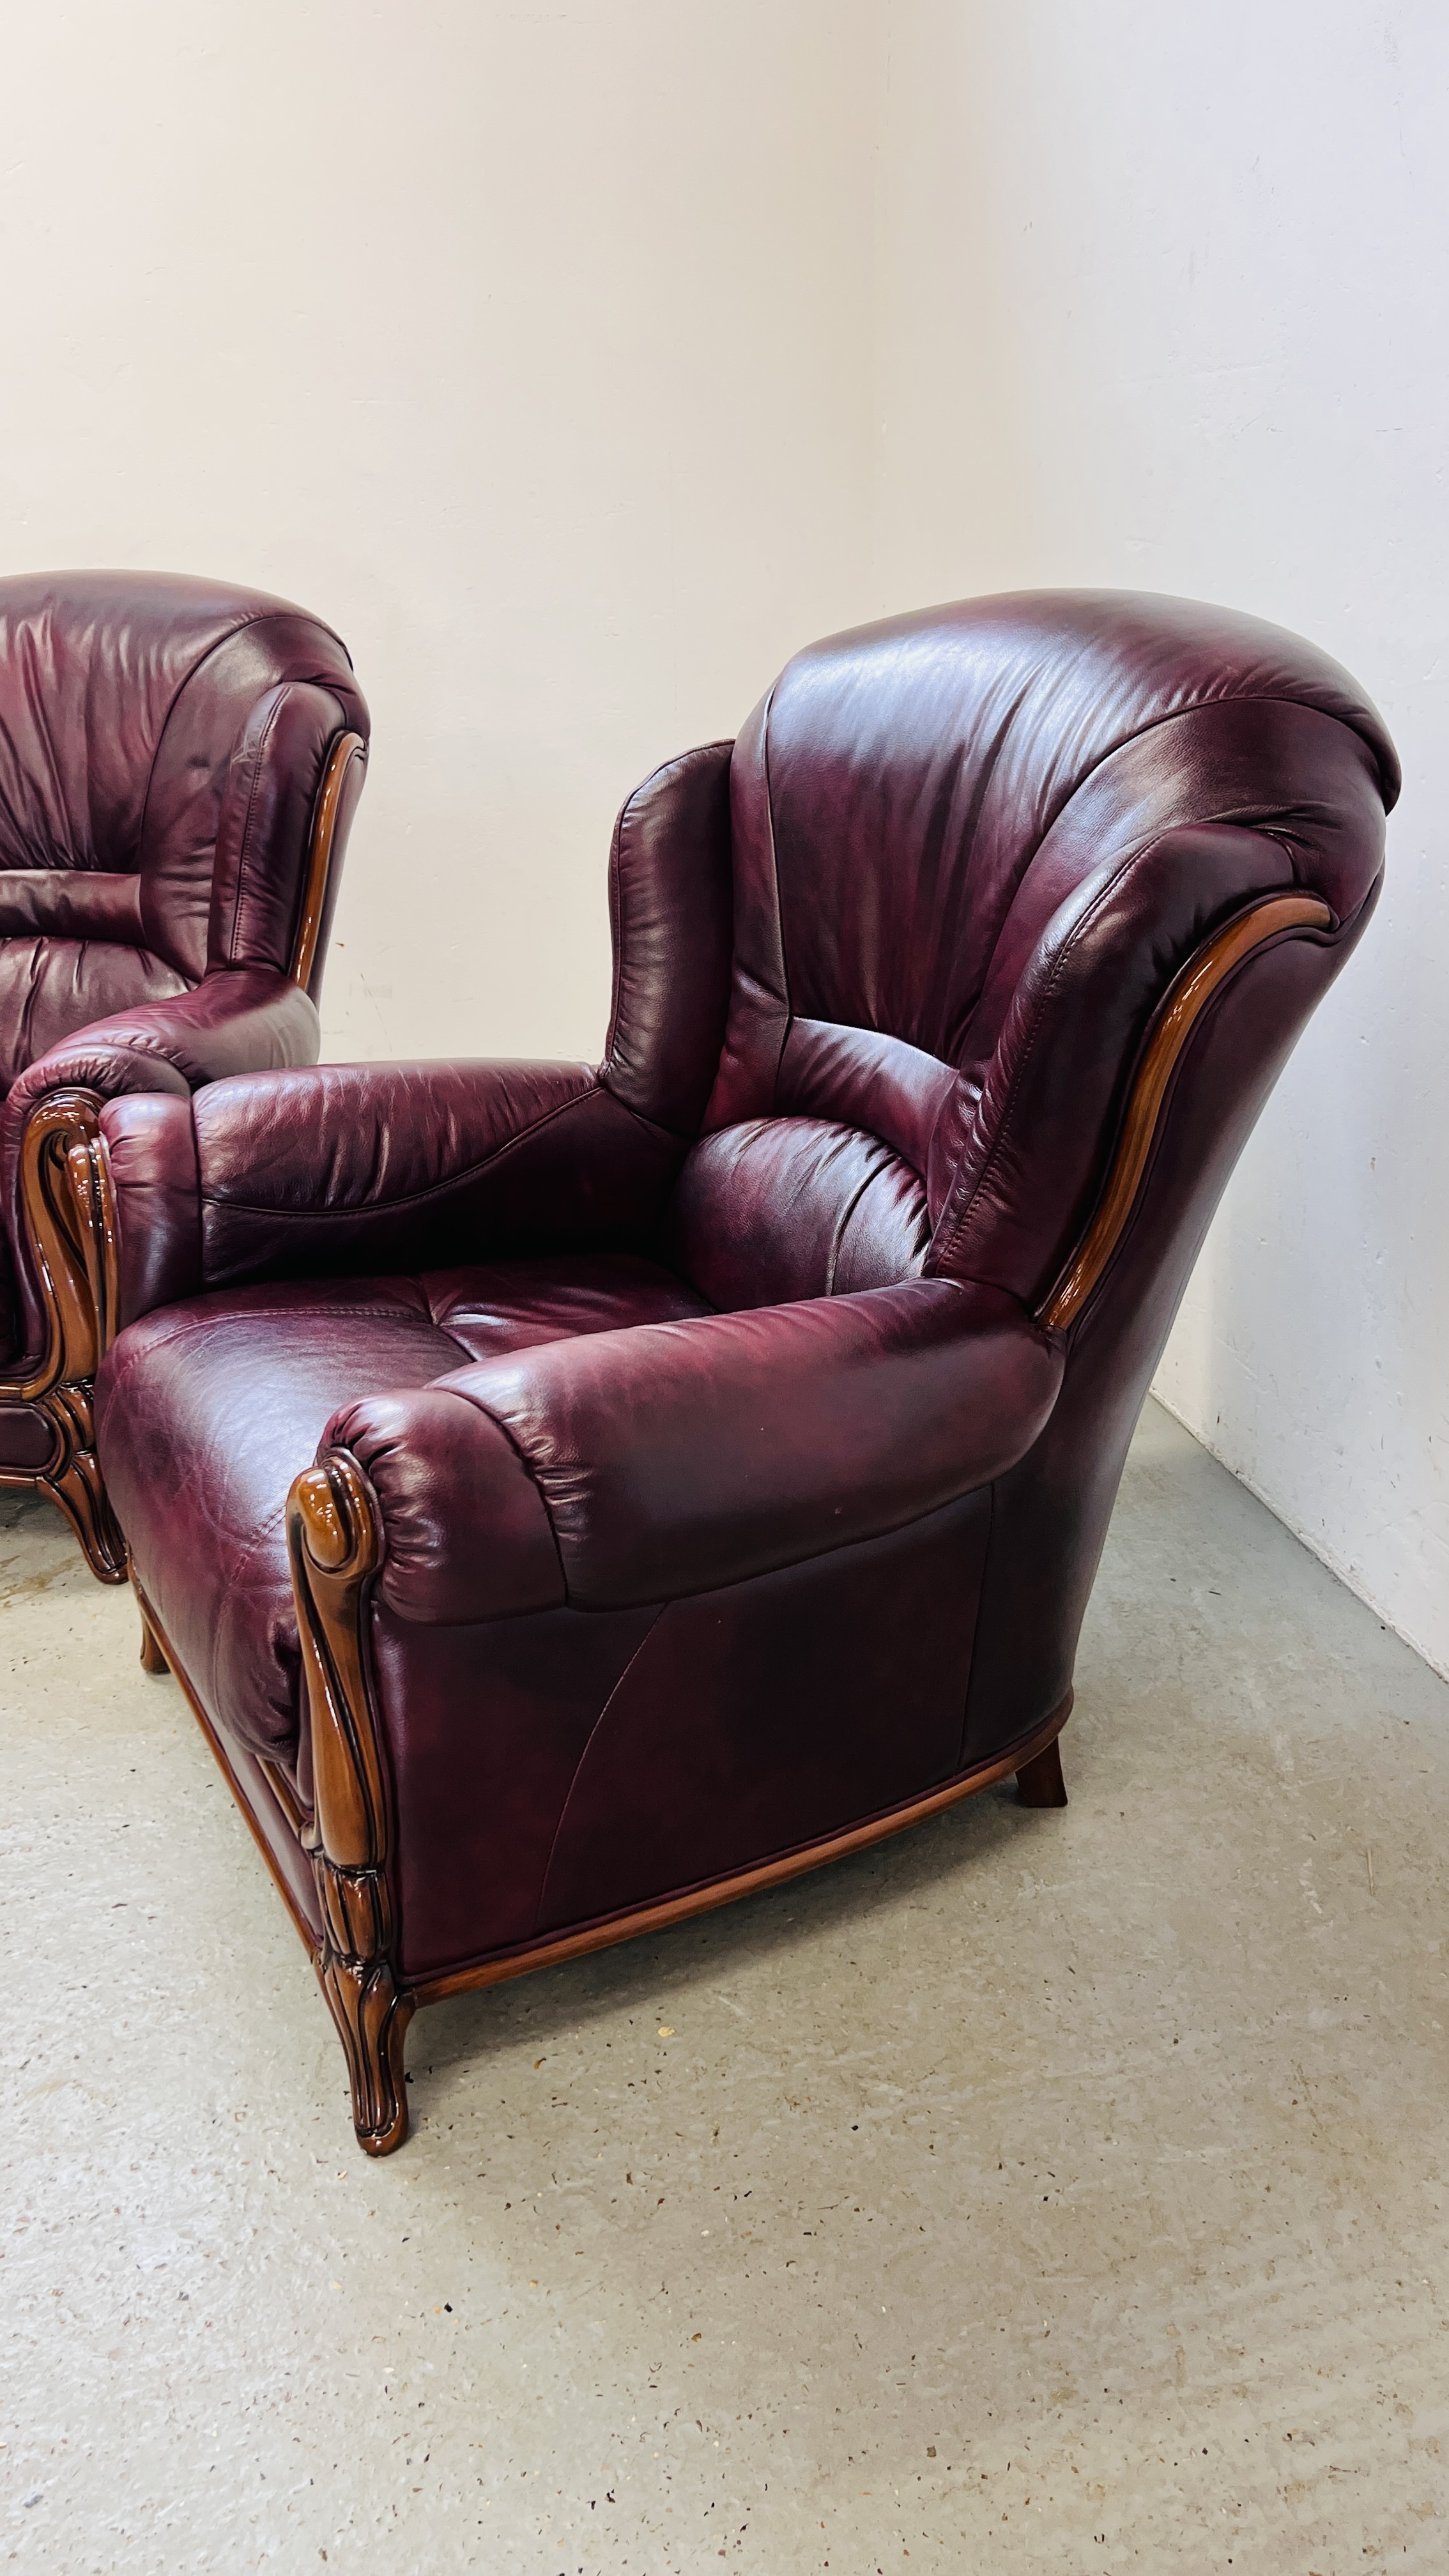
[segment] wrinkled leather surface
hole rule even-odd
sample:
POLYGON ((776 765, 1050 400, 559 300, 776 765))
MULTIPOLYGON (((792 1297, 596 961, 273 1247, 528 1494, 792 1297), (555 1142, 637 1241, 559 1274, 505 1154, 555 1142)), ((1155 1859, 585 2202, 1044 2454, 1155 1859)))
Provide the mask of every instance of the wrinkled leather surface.
POLYGON ((121 1096, 102 1109, 99 1124, 105 1141, 117 1211, 118 1323, 123 1326, 152 1310, 198 1294, 203 1286, 198 1166, 190 1094, 154 1093, 121 1096))
POLYGON ((629 1907, 678 1887, 686 1866, 700 1882, 791 1849, 901 1802, 956 1770, 990 1500, 979 1494, 892 1535, 671 1605, 583 1615, 568 1611, 474 1627, 418 1628, 379 1602, 371 1631, 396 1801, 404 1969, 414 1976, 629 1907), (458 1717, 466 1710, 474 1798, 457 1797, 458 1717))
POLYGON ((671 1202, 660 1237, 665 1256, 719 1308, 765 1306, 897 1283, 920 1274, 931 1233, 924 1186, 908 1164, 875 1135, 813 1118, 793 1117, 754 1121, 718 1132, 693 1150, 671 1202))
MULTIPOLYGON (((23 1240, 15 1185, 20 1133, 31 1106, 49 1090, 79 1082, 102 1094, 147 1087, 187 1089, 245 1067, 280 1067, 316 1057, 319 1033, 313 1003, 286 982, 317 795, 330 745, 346 728, 368 736, 368 716, 343 645, 322 623, 284 602, 218 583, 146 574, 68 572, 0 579, 0 1089, 9 1090, 0 1136, 0 1205, 16 1258, 21 1349, 34 1357, 45 1329, 23 1240)), ((346 830, 334 842, 333 878, 340 876, 346 830)), ((310 990, 320 985, 321 943, 310 990)))
MULTIPOLYGON (((193 982, 204 971, 218 839, 228 798, 244 811, 252 786, 247 730, 260 701, 290 683, 328 696, 333 704, 328 737, 350 727, 367 737, 369 720, 344 647, 322 623, 284 602, 233 587, 171 575, 69 572, 0 579, 0 869, 106 870, 140 876, 145 945, 193 982)), ((301 847, 256 836, 249 853, 260 874, 289 882, 293 918, 301 847)), ((320 771, 318 762, 292 821, 305 834, 320 771)), ((219 946, 217 955, 239 963, 237 952, 219 946)))
MULTIPOLYGON (((470 1480, 492 1477, 493 1430, 501 1430, 526 1465, 544 1502, 570 1604, 598 1610, 675 1597, 799 1561, 915 1519, 992 1478, 1028 1446, 1047 1417, 1060 1379, 1061 1355, 1005 1298, 943 1281, 550 1341, 440 1377, 436 1392, 464 1400, 486 1424, 473 1465, 462 1441, 446 1453, 470 1480)), ((327 1442, 352 1450, 371 1475, 390 1528, 393 1486, 417 1404, 366 1398, 333 1417, 327 1442)), ((486 1617, 470 1547, 441 1521, 434 1540, 442 1562, 415 1546, 408 1560, 455 1606, 440 1615, 486 1617)), ((405 1616, 439 1615, 391 1565, 382 1590, 405 1616)), ((420 1450, 436 1441, 432 1414, 414 1436, 420 1450)))
MULTIPOLYGON (((915 614, 826 640, 795 657, 743 733, 733 768, 736 905, 735 985, 722 1074, 707 1125, 767 1112, 787 1028, 795 1014, 889 1032, 946 1063, 959 1063, 1000 936, 1022 885, 1077 795, 1116 754, 1139 744, 1155 792, 1094 803, 1093 848, 1122 819, 1127 844, 1178 821, 1286 822, 1315 844, 1312 782, 1274 749, 1280 708, 1323 713, 1362 747, 1379 808, 1397 797, 1398 767, 1381 721, 1347 674, 1312 647, 1259 621, 1199 603, 1107 593, 1014 594, 915 614), (1159 752, 1150 739, 1165 723, 1200 711, 1232 741, 1246 736, 1258 769, 1269 746, 1267 791, 1222 813, 1210 761, 1201 775, 1191 726, 1159 752)), ((1355 849, 1335 872, 1336 912, 1344 918, 1363 894, 1355 849)))
POLYGON ((332 689, 294 680, 271 686, 252 705, 232 756, 217 831, 210 888, 207 959, 208 969, 267 964, 285 974, 291 958, 314 812, 329 749, 346 724, 346 707, 332 689))
POLYGON ((1384 809, 1398 795, 1398 765, 1381 720, 1344 671, 1301 641, 1253 619, 1189 602, 1085 592, 1017 595, 924 612, 828 640, 796 657, 749 721, 732 762, 736 946, 729 1028, 706 1128, 808 1110, 885 1135, 926 1181, 933 1235, 925 1270, 991 1280, 1032 1301, 1048 1291, 1100 1186, 1133 1061, 1166 984, 1203 935, 1254 897, 1295 884, 1323 894, 1339 923, 1354 917, 1382 863, 1384 809), (826 1048, 820 1025, 857 1034, 826 1048))
POLYGON ((385 1550, 369 1613, 375 1697, 394 1803, 393 1893, 405 1973, 425 1976, 766 1860, 1011 1753, 1061 1704, 1129 1433, 1217 1196, 1286 1052, 1370 917, 1398 770, 1380 720, 1346 674, 1294 637, 1193 603, 1072 592, 968 603, 831 639, 795 658, 739 739, 668 764, 625 807, 612 854, 615 1003, 603 1066, 352 1067, 258 1075, 105 1110, 119 1193, 127 1327, 101 1374, 99 1448, 144 1580, 223 1724, 307 1773, 279 1520, 289 1480, 318 1444, 351 1448, 377 1495, 385 1550), (1133 1217, 1098 1291, 1067 1335, 1044 1337, 1030 1317, 1092 1212, 1145 1037, 1180 966, 1242 909, 1293 886, 1321 894, 1332 922, 1254 954, 1204 1011, 1173 1081, 1133 1217))
POLYGON ((432 1263, 568 1245, 589 1248, 645 1235, 680 1161, 680 1142, 620 1103, 586 1066, 495 1063, 478 1065, 316 1066, 279 1083, 256 1080, 218 1085, 195 1102, 206 1282, 218 1285, 255 1276, 432 1263))
MULTIPOLYGON (((314 1058, 321 1037, 316 1007, 308 994, 272 967, 243 967, 207 975, 197 987, 140 1009, 96 1020, 40 1057, 17 1079, 0 1113, 0 1194, 13 1244, 24 1246, 24 1221, 19 1184, 21 1148, 27 1122, 40 1102, 54 1092, 75 1088, 112 1100, 128 1094, 168 1094, 180 1099, 245 1065, 284 1067, 314 1058)), ((16 1266, 25 1297, 27 1349, 40 1348, 45 1328, 28 1260, 16 1266)))
MULTIPOLYGON (((130 1014, 190 996, 190 989, 178 971, 143 948, 49 933, 0 939, 0 1094, 7 1095, 29 1067, 67 1045, 73 1033, 121 1011, 130 1014)), ((25 1095, 28 1102, 56 1084, 43 1079, 25 1095)))
MULTIPOLYGON (((300 1662, 282 1522, 291 1482, 312 1460, 330 1416, 355 1398, 391 1390, 377 1408, 373 1467, 393 1503, 385 1584, 421 1617, 478 1615, 473 1605, 513 1581, 523 1597, 495 1606, 525 1608, 562 1591, 558 1559, 536 1488, 501 1435, 455 1397, 420 1393, 420 1457, 430 1434, 441 1443, 440 1468, 454 1463, 438 1419, 468 1445, 461 1463, 479 1484, 467 1502, 439 1476, 431 1490, 406 1453, 387 1449, 402 1390, 426 1391, 461 1363, 548 1340, 690 1313, 698 1304, 677 1280, 638 1259, 601 1256, 568 1264, 519 1261, 419 1277, 300 1282, 215 1293, 157 1311, 123 1332, 98 1372, 95 1418, 109 1489, 148 1595, 212 1718, 240 1743, 290 1760, 296 1756, 300 1662), (453 1606, 444 1588, 449 1577, 468 1592, 453 1606)), ((153 1103, 125 1103, 133 1118, 153 1103)))
POLYGON ((100 872, 13 869, 0 873, 0 937, 3 941, 58 938, 70 941, 88 941, 139 949, 145 945, 140 906, 140 882, 138 876, 100 872))
POLYGON ((612 1094, 646 1118, 683 1137, 694 1137, 715 1077, 728 1004, 732 935, 732 891, 729 782, 732 744, 722 741, 687 754, 655 772, 628 801, 618 818, 611 852, 609 892, 614 968, 612 1005, 601 1078, 612 1094))

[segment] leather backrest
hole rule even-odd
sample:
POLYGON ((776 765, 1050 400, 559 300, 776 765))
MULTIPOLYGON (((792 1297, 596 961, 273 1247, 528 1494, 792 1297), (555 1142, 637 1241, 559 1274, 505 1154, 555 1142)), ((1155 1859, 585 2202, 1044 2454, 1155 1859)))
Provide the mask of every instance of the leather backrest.
MULTIPOLYGON (((234 586, 176 576, 68 571, 0 579, 0 941, 23 942, 51 996, 43 1012, 48 1042, 103 1012, 196 982, 209 963, 287 963, 315 797, 330 741, 345 728, 368 734, 368 718, 344 647, 325 625, 287 603, 234 586), (68 1014, 59 997, 75 962, 37 953, 52 937, 128 949, 132 957, 91 962, 68 1014), (38 878, 63 879, 63 891, 41 890, 38 878)), ((0 980, 23 984, 29 970, 19 956, 0 980)), ((7 1020, 8 1056, 18 1052, 7 1020)))
POLYGON ((1274 886, 1309 886, 1345 921, 1362 905, 1381 864, 1383 813, 1398 791, 1398 765, 1379 716, 1345 672, 1309 645, 1257 620, 1196 603, 1110 592, 1018 594, 926 611, 825 640, 793 659, 744 729, 732 761, 734 959, 720 1072, 669 1218, 672 1255, 716 1302, 735 1303, 743 1269, 768 1296, 821 1294, 878 1283, 920 1267, 989 1279, 1026 1298, 1042 1293, 1099 1181, 1143 1030, 1172 975, 1212 926, 1274 886))

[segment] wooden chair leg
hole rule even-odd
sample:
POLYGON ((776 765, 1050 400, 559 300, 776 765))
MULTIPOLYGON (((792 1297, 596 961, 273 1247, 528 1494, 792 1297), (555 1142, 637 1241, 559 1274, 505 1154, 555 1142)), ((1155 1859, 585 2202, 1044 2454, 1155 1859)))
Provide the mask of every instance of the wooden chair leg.
POLYGON ((1064 1808, 1068 1802, 1060 1760, 1059 1739, 1055 1738, 1042 1752, 1016 1773, 1020 1802, 1030 1808, 1064 1808))
POLYGON ((141 1641, 140 1660, 143 1670, 149 1674, 162 1675, 170 1672, 168 1662, 144 1609, 140 1609, 141 1641))
POLYGON ((364 2152, 381 2158, 404 2144, 410 2130, 404 2061, 404 2040, 414 2006, 396 1991, 390 1962, 341 1958, 325 1943, 313 1964, 341 2038, 348 2066, 355 2133, 364 2152))

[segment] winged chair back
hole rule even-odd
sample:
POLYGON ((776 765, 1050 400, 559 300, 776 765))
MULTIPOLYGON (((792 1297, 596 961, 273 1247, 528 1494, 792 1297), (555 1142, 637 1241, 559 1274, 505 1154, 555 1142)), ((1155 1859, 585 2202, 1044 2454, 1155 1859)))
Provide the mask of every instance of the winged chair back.
MULTIPOLYGON (((63 1037, 105 1015, 191 989, 210 966, 292 963, 310 825, 328 747, 345 727, 367 733, 366 713, 344 646, 322 623, 285 603, 243 589, 183 577, 81 572, 0 580, 0 1081, 6 1083, 63 1037)), ((328 923, 321 923, 308 969, 309 986, 320 982, 328 923)))
POLYGON ((1102 1181, 1141 1041, 1170 981, 1212 929, 1279 890, 1320 895, 1335 933, 1361 912, 1381 866, 1384 810, 1398 790, 1397 762, 1380 720, 1344 672, 1309 646, 1252 619, 1173 600, 1082 592, 979 601, 918 613, 820 643, 795 657, 745 727, 730 763, 734 954, 719 1071, 668 1220, 674 1257, 713 1303, 734 1307, 868 1288, 919 1275, 970 1276, 1040 1304, 1075 1244, 1102 1181))

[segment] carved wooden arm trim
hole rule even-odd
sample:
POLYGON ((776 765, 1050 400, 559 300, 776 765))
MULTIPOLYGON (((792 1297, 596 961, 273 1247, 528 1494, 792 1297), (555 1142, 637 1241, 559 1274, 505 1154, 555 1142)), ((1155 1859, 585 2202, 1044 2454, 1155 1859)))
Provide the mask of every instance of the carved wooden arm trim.
POLYGON ((302 1839, 312 1858, 322 1915, 324 1939, 315 1966, 347 2055, 358 2141, 370 2154, 387 2154, 406 2137, 408 2118, 403 2072, 403 2038, 413 2005, 399 1990, 393 1962, 394 1927, 387 1873, 389 1830, 385 1775, 368 1689, 363 1631, 367 1591, 381 1559, 381 1531, 374 1494, 356 1461, 343 1450, 295 1480, 287 1505, 288 1546, 309 1704, 315 1811, 302 1839))
POLYGON ((91 1379, 100 1355, 95 1294, 92 1286, 89 1231, 76 1204, 70 1176, 71 1154, 86 1162, 99 1139, 100 1097, 82 1089, 63 1089, 44 1098, 28 1118, 21 1143, 20 1198, 47 1330, 46 1349, 32 1375, 12 1388, 15 1399, 33 1403, 63 1380, 91 1379))
POLYGON ((73 1136, 65 1151, 66 1195, 85 1270, 94 1339, 92 1373, 114 1341, 119 1323, 118 1230, 115 1196, 106 1141, 92 1118, 87 1127, 73 1136))
POLYGON ((1206 941, 1181 970, 1161 1004, 1132 1087, 1106 1183, 1083 1238, 1037 1314, 1046 1329, 1064 1330, 1074 1321, 1094 1291, 1125 1230, 1145 1174, 1167 1090, 1183 1050, 1203 1010, 1225 980, 1255 950, 1286 931, 1330 928, 1333 916, 1326 902, 1307 893, 1267 897, 1206 941))
POLYGON ((328 888, 340 823, 361 790, 362 769, 353 777, 353 763, 366 764, 367 748, 362 736, 348 731, 335 741, 325 767, 314 816, 300 913, 289 970, 292 980, 305 990, 309 985, 326 909, 328 888))
POLYGON ((27 1406, 47 1421, 53 1444, 49 1461, 38 1470, 0 1472, 0 1484, 27 1486, 45 1493, 70 1520, 97 1578, 113 1583, 125 1580, 125 1549, 102 1485, 93 1445, 92 1379, 102 1351, 113 1329, 116 1289, 114 1213, 99 1127, 100 1097, 87 1089, 59 1089, 38 1103, 26 1123, 20 1146, 19 1207, 45 1326, 45 1349, 27 1377, 0 1382, 0 1407, 27 1406))

